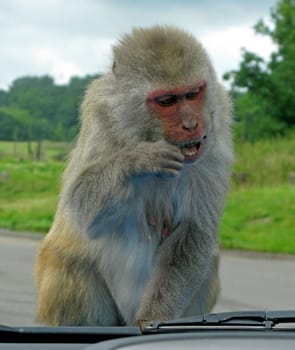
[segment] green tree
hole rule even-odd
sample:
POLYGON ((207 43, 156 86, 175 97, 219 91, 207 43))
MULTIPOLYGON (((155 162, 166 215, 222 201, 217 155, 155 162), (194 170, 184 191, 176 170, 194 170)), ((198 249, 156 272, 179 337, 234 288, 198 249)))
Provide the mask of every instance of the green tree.
POLYGON ((73 139, 78 132, 79 107, 86 87, 95 76, 77 77, 73 77, 67 85, 56 85, 51 77, 47 76, 41 77, 22 77, 15 80, 7 92, 0 90, 0 140, 28 140, 30 146, 30 140, 38 141, 39 148, 38 157, 41 157, 41 141, 47 139, 60 141, 73 139))
POLYGON ((8 94, 9 107, 21 109, 27 111, 31 117, 31 133, 30 137, 37 140, 42 136, 46 138, 51 134, 50 125, 54 124, 54 117, 56 113, 56 91, 52 77, 44 76, 46 77, 25 77, 16 79, 13 83, 8 94), (47 120, 49 127, 45 132, 42 127, 42 132, 40 135, 40 128, 39 126, 44 124, 44 120, 47 120))
POLYGON ((254 140, 261 137, 282 133, 289 127, 294 127, 295 123, 295 81, 294 77, 295 69, 295 0, 281 0, 277 4, 271 11, 271 25, 266 25, 261 19, 254 27, 256 33, 262 35, 268 36, 276 44, 276 50, 272 54, 268 62, 264 60, 256 54, 243 49, 242 52, 242 60, 238 70, 229 72, 224 75, 224 79, 231 81, 232 92, 237 96, 236 100, 237 110, 236 108, 237 117, 244 127, 239 129, 248 128, 248 139, 254 140))
POLYGON ((81 78, 79 77, 73 77, 67 85, 55 87, 59 90, 58 96, 57 111, 56 110, 55 132, 58 126, 60 132, 62 126, 64 132, 63 135, 63 139, 70 140, 77 134, 79 121, 79 110, 85 90, 87 86, 95 77, 90 75, 81 78), (57 125, 61 123, 61 127, 57 125))
POLYGON ((6 140, 11 140, 16 138, 12 135, 18 135, 18 140, 25 140, 29 137, 31 124, 31 117, 29 113, 25 110, 17 108, 6 107, 2 107, 0 110, 1 126, 0 131, 0 135, 1 139, 6 140), (18 129, 18 131, 15 130, 18 129))
POLYGON ((0 118, 1 122, 0 135, 0 139, 5 140, 10 140, 14 141, 14 148, 16 153, 17 146, 16 145, 18 141, 24 140, 28 141, 28 153, 31 154, 32 152, 31 148, 32 130, 32 119, 29 113, 25 110, 15 108, 7 107, 2 107, 0 110, 0 118))
POLYGON ((6 91, 2 90, 0 90, 0 107, 2 107, 6 105, 7 103, 7 95, 6 91))

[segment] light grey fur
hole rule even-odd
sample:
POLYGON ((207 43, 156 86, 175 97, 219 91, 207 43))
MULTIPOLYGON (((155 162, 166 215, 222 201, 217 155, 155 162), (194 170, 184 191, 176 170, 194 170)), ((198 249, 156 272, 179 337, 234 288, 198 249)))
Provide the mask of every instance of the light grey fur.
MULTIPOLYGON (((90 316, 79 319, 79 310, 72 306, 74 314, 69 320, 59 315, 58 305, 51 313, 55 316, 39 315, 40 320, 53 324, 74 324, 95 325, 135 324, 136 320, 147 319, 163 320, 210 311, 216 300, 218 292, 218 229, 228 188, 232 162, 231 123, 231 105, 225 92, 217 82, 215 74, 207 55, 199 43, 186 33, 173 27, 155 27, 147 30, 139 29, 124 37, 114 49, 114 71, 93 82, 88 89, 82 106, 80 135, 65 172, 61 197, 54 225, 47 237, 42 249, 56 245, 57 237, 64 235, 76 237, 82 244, 76 259, 85 262, 98 273, 100 280, 87 280, 87 289, 91 290, 99 284, 102 291, 99 298, 83 305, 90 316), (202 154, 193 164, 186 164, 179 149, 165 140, 160 121, 151 116, 145 102, 148 92, 156 88, 181 86, 198 80, 205 80, 207 84, 204 112, 207 135, 202 154), (162 241, 161 234, 164 220, 168 217, 171 223, 171 234, 162 241), (151 216, 156 222, 152 225, 148 222, 147 215, 151 216), (68 226, 66 235, 61 229, 67 222, 68 226), (103 298, 104 293, 112 297, 103 298)), ((64 247, 61 270, 69 268, 68 255, 64 247)), ((46 303, 45 297, 39 296, 39 303, 46 303)), ((43 277, 39 277, 41 289, 43 277)))

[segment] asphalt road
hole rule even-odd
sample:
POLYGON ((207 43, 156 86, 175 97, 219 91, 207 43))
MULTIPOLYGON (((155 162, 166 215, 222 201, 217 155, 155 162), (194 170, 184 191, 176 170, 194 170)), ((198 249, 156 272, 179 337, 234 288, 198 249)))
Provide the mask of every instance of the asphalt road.
MULTIPOLYGON (((213 311, 219 312, 224 311, 251 310, 272 310, 295 309, 295 258, 283 258, 253 254, 247 255, 237 252, 223 252, 221 260, 221 278, 222 290, 220 299, 213 311)), ((32 273, 34 258, 39 241, 27 238, 11 237, 0 235, 0 324, 24 326, 35 325, 34 319, 36 295, 32 273)))

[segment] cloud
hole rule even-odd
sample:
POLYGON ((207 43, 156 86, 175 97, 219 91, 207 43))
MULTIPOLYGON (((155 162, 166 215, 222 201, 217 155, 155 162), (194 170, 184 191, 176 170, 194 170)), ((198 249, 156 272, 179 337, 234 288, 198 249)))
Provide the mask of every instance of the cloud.
POLYGON ((17 77, 23 75, 41 75, 48 74, 53 75, 58 83, 65 83, 71 75, 82 75, 103 72, 111 65, 111 47, 120 37, 122 33, 130 31, 133 26, 149 26, 155 24, 171 24, 179 26, 189 31, 202 41, 212 57, 220 77, 224 70, 236 68, 240 57, 240 47, 252 45, 256 49, 261 49, 264 44, 266 52, 269 48, 262 41, 250 33, 252 27, 260 17, 268 15, 270 6, 274 4, 275 0, 254 1, 230 0, 219 1, 209 0, 203 2, 188 0, 179 1, 175 0, 152 0, 146 1, 122 0, 77 0, 70 3, 66 0, 12 0, 5 2, 0 2, 1 41, 0 52, 1 57, 0 78, 0 88, 6 88, 17 77))
POLYGON ((231 27, 218 31, 209 32, 202 36, 201 41, 206 48, 213 62, 219 77, 220 77, 226 72, 232 70, 237 69, 241 56, 241 48, 242 46, 246 47, 248 51, 251 51, 256 53, 264 59, 268 59, 271 52, 275 50, 275 46, 269 38, 255 35, 251 28, 238 26, 234 27, 231 27))

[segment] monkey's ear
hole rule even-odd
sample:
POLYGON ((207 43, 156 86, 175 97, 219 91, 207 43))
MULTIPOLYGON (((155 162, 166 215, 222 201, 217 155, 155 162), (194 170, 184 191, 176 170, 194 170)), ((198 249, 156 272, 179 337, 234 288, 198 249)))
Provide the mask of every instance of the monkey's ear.
POLYGON ((116 65, 117 67, 116 61, 113 61, 112 70, 113 74, 116 75, 116 65))

